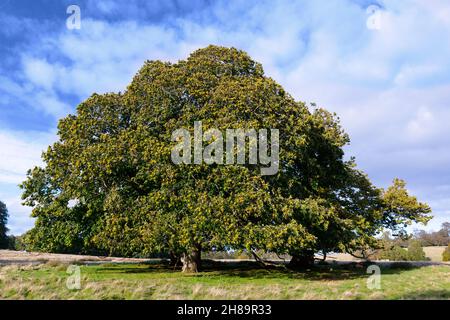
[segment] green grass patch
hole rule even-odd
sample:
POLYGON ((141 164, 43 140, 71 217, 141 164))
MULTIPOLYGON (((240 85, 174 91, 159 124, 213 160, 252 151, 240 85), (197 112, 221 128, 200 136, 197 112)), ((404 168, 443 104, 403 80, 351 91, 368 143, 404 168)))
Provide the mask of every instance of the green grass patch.
POLYGON ((399 268, 381 268, 381 288, 371 290, 367 286, 368 275, 365 268, 351 266, 324 265, 300 272, 280 267, 265 269, 251 263, 230 263, 224 264, 206 263, 204 270, 197 274, 184 274, 164 264, 112 264, 80 266, 81 276, 81 290, 69 290, 65 283, 71 275, 66 273, 67 265, 11 266, 0 267, 0 299, 7 299, 450 299, 450 266, 431 266, 416 268, 407 267, 399 268))

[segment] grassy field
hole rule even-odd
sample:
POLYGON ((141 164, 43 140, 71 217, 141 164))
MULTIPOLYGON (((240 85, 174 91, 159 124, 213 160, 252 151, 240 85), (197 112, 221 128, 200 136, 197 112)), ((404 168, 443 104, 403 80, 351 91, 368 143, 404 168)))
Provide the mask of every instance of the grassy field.
POLYGON ((81 276, 81 290, 68 290, 65 283, 70 275, 66 273, 67 265, 48 263, 49 264, 21 266, 13 265, 0 267, 0 299, 7 299, 450 299, 450 266, 432 266, 413 268, 404 265, 400 268, 382 268, 381 273, 381 288, 372 290, 366 288, 369 275, 362 266, 342 266, 334 265, 320 266, 304 272, 295 272, 282 268, 264 269, 249 263, 208 264, 202 273, 187 275, 162 264, 115 264, 80 266, 81 276))
MULTIPOLYGON (((428 247, 423 247, 426 257, 430 259, 430 261, 437 262, 442 262, 442 255, 446 247, 447 246, 432 246, 428 247)), ((360 259, 355 258, 349 254, 341 253, 337 254, 329 254, 328 257, 329 260, 344 261, 355 261, 360 259)))
POLYGON ((430 247, 425 247, 423 248, 427 257, 431 259, 431 261, 435 261, 438 262, 442 261, 442 255, 444 251, 446 248, 446 246, 432 246, 430 247))

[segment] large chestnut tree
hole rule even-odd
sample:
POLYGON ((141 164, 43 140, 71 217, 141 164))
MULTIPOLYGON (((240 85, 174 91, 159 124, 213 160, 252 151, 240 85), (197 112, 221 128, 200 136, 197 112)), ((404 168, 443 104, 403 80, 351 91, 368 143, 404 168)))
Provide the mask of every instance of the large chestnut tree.
POLYGON ((27 234, 27 241, 34 249, 55 252, 105 253, 128 256, 162 253, 181 258, 184 271, 197 271, 200 267, 202 251, 216 249, 245 249, 252 253, 258 250, 292 255, 291 266, 304 266, 312 263, 316 252, 354 252, 376 246, 378 233, 386 228, 402 232, 410 222, 427 222, 431 208, 407 193, 404 181, 395 179, 392 186, 385 190, 375 187, 364 173, 357 168, 354 159, 345 161, 343 147, 350 142, 336 116, 323 109, 297 101, 271 78, 265 76, 261 65, 250 58, 245 52, 232 48, 210 46, 192 53, 188 59, 173 63, 147 60, 124 93, 94 94, 78 106, 75 114, 59 121, 59 139, 42 155, 46 167, 37 167, 29 171, 27 180, 22 184, 24 204, 34 207, 32 214, 36 219, 35 227, 27 234), (195 121, 202 121, 203 131, 214 127, 225 133, 227 129, 279 129, 279 171, 274 175, 261 175, 262 164, 173 164, 170 154, 175 144, 171 134, 182 127, 192 132, 195 121))

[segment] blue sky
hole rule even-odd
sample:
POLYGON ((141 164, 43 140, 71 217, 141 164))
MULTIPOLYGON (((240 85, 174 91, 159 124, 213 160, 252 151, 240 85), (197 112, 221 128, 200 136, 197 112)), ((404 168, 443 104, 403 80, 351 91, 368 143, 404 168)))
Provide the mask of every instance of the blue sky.
POLYGON ((426 228, 437 230, 442 222, 450 220, 450 41, 450 3, 446 0, 397 0, 373 1, 339 0, 315 1, 110 1, 0 0, 0 199, 6 203, 10 212, 10 227, 12 234, 20 234, 33 226, 29 208, 21 206, 19 184, 25 177, 26 169, 41 164, 40 153, 56 139, 56 127, 58 119, 74 111, 77 105, 91 94, 123 90, 146 59, 158 59, 170 61, 186 58, 191 51, 209 44, 232 46, 245 50, 256 60, 262 63, 267 74, 286 88, 296 99, 317 104, 338 114, 352 141, 346 152, 356 157, 359 167, 366 171, 375 184, 386 188, 395 176, 406 179, 409 190, 431 205, 435 217, 426 228), (81 30, 70 30, 66 28, 67 7, 72 4, 79 5, 81 12, 81 30))

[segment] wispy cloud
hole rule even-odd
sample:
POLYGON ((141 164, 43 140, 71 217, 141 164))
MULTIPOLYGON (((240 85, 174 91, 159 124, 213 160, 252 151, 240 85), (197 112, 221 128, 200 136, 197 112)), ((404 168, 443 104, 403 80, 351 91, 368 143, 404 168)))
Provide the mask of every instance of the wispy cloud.
POLYGON ((48 145, 56 140, 56 134, 52 133, 36 132, 17 132, 0 130, 0 148, 2 155, 0 158, 0 183, 4 183, 19 184, 24 180, 27 170, 37 165, 42 164, 41 159, 41 155, 48 145))
POLYGON ((0 129, 0 148, 1 152, 0 163, 0 199, 7 205, 10 215, 8 226, 12 234, 20 234, 24 232, 32 226, 33 221, 30 217, 30 208, 21 205, 22 201, 20 196, 21 192, 18 185, 25 180, 27 170, 32 168, 37 165, 42 165, 41 154, 46 149, 48 145, 56 141, 56 133, 36 132, 5 131, 0 129))

